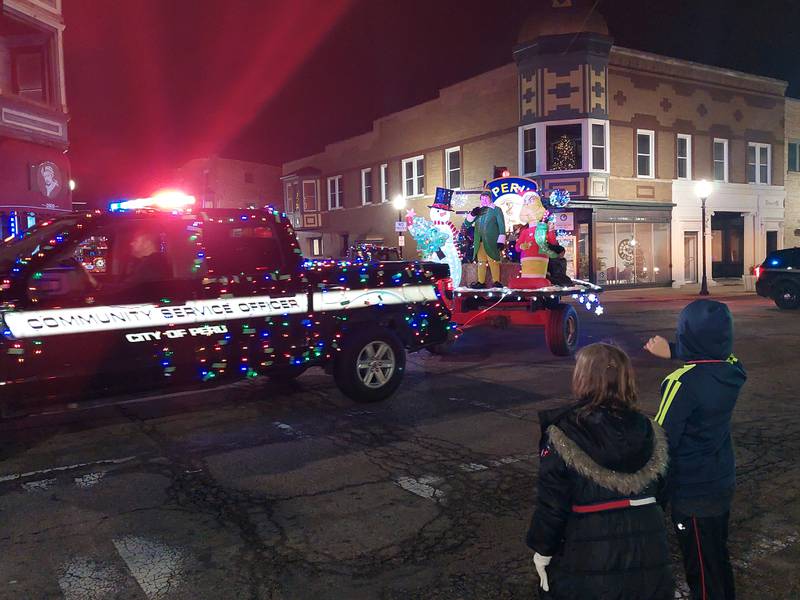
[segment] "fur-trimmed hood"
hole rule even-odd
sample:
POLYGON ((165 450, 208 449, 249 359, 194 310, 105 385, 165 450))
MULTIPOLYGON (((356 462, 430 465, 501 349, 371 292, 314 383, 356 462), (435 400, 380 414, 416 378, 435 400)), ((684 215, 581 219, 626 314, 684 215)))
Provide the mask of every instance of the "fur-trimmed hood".
POLYGON ((668 463, 668 445, 664 431, 650 420, 653 435, 652 452, 649 458, 642 467, 633 472, 625 472, 608 468, 599 464, 561 429, 556 425, 551 425, 545 430, 551 447, 560 456, 567 466, 582 476, 607 489, 612 490, 624 495, 638 494, 659 477, 666 474, 668 463))

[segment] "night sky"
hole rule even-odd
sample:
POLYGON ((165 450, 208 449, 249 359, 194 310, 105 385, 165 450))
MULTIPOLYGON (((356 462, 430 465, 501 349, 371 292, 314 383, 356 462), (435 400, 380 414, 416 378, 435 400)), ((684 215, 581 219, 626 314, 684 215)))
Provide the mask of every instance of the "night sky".
MULTIPOLYGON (((550 2, 527 0, 141 0, 126 2, 98 0, 66 0, 64 5, 66 78, 73 175, 79 185, 75 200, 104 203, 111 198, 145 195, 168 183, 171 170, 192 158, 218 153, 224 156, 277 164, 318 151, 327 143, 368 130, 373 119, 435 97, 438 89, 511 61, 521 20, 550 2)), ((787 80, 789 96, 800 97, 800 38, 795 31, 800 19, 800 0, 768 0, 740 3, 723 0, 666 1, 600 0, 596 9, 606 17, 615 44, 787 80)))

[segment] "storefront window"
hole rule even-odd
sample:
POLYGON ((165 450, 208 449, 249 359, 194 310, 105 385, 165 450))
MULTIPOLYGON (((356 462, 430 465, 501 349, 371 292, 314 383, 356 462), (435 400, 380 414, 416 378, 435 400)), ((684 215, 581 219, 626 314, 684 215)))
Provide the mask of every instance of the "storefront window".
POLYGON ((589 223, 583 223, 579 225, 578 243, 577 241, 578 249, 578 267, 577 278, 587 280, 589 279, 590 267, 590 246, 589 223))
POLYGON ((670 227, 669 223, 629 222, 597 222, 595 231, 596 241, 596 259, 595 269, 597 282, 602 285, 632 285, 665 284, 671 281, 670 263, 670 227))

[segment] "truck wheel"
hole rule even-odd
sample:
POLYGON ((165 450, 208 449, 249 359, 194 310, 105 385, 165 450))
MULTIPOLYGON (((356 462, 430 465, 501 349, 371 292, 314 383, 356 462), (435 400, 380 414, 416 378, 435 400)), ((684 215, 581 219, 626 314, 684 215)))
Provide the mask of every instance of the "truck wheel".
POLYGON ((280 367, 268 372, 267 376, 272 382, 279 383, 287 383, 293 381, 306 371, 306 367, 292 366, 287 366, 285 367, 280 367))
POLYGON ((575 310, 572 306, 565 304, 561 304, 548 310, 547 320, 545 326, 545 336, 547 345, 553 355, 560 356, 569 356, 573 354, 577 345, 579 333, 578 316, 575 310))
POLYGON ((364 403, 381 401, 391 395, 399 386, 403 376, 406 359, 405 348, 397 337, 391 331, 384 329, 370 329, 355 334, 345 345, 335 364, 333 372, 335 382, 344 394, 355 401, 364 403))
POLYGON ((782 282, 777 285, 777 289, 773 298, 776 305, 781 309, 792 310, 800 307, 800 287, 791 282, 782 282))

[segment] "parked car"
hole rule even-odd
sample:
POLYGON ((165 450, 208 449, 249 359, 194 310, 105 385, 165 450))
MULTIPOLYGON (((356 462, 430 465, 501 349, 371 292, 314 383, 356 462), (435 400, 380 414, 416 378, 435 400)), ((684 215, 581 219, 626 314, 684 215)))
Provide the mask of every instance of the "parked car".
POLYGON ((800 307, 800 248, 791 248, 772 252, 761 265, 755 268, 756 282, 756 291, 758 295, 772 299, 780 309, 796 309, 800 307))
POLYGON ((72 215, 40 224, 0 247, 0 408, 8 412, 24 411, 37 402, 148 393, 263 374, 278 380, 294 379, 313 364, 325 367, 344 394, 361 403, 386 399, 401 384, 407 353, 448 340, 451 316, 441 299, 431 272, 418 262, 353 265, 305 262, 288 219, 278 211, 207 209, 185 212, 164 212, 150 209, 72 215))

